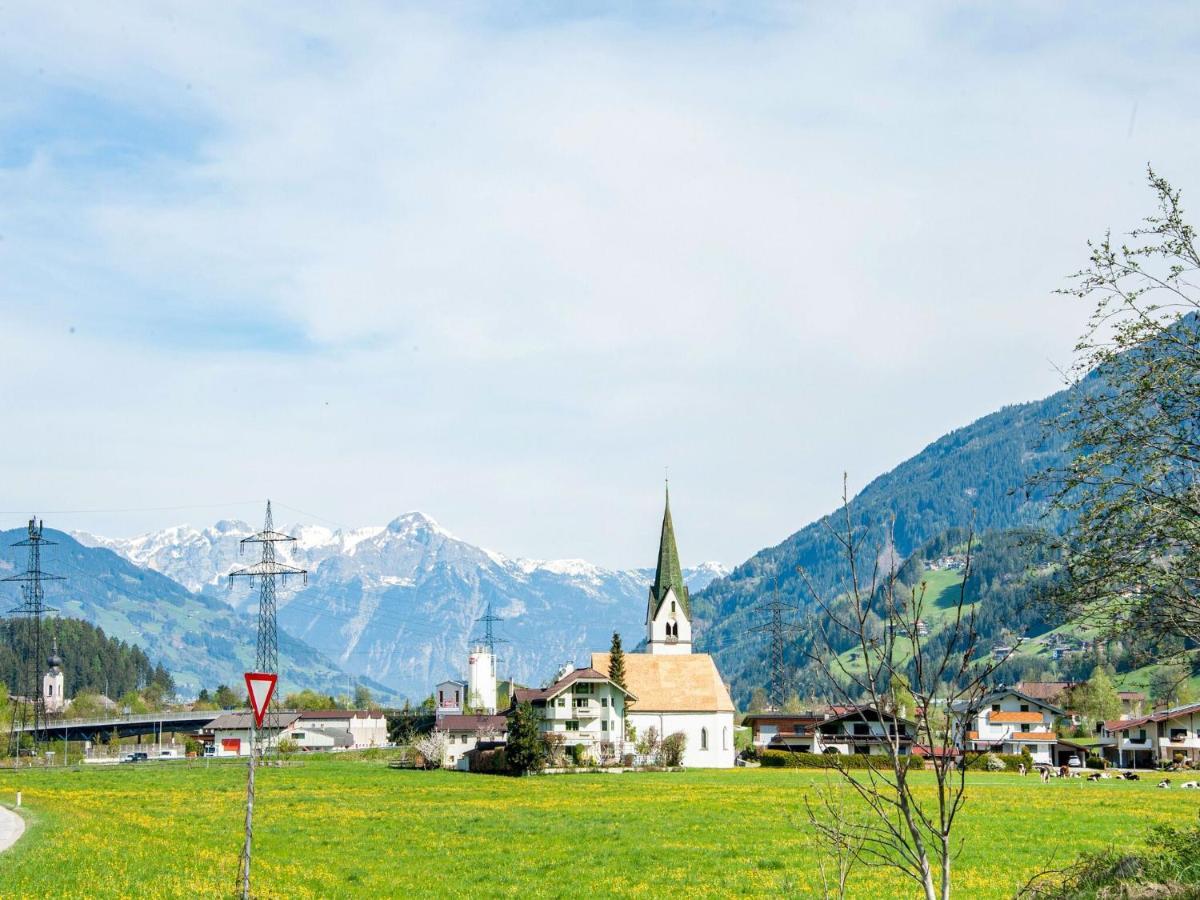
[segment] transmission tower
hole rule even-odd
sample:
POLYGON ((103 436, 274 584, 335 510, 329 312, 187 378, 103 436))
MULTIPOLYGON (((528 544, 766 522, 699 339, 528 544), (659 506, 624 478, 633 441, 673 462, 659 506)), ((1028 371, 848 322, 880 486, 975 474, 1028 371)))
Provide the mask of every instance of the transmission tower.
POLYGON ((502 617, 495 616, 492 611, 492 603, 489 599, 485 615, 479 618, 476 623, 484 623, 484 635, 472 638, 473 641, 486 647, 494 660, 496 643, 509 643, 506 639, 496 637, 494 631, 494 623, 505 621, 502 617))
POLYGON ((26 652, 23 675, 25 700, 14 712, 11 725, 9 746, 13 749, 14 757, 19 758, 20 737, 31 725, 35 752, 45 727, 44 703, 39 675, 42 662, 42 616, 52 610, 44 604, 43 581, 63 580, 61 576, 52 575, 41 570, 41 547, 56 544, 43 537, 43 525, 35 516, 28 521, 28 537, 11 545, 28 548, 26 571, 6 577, 1 581, 20 583, 22 587, 23 603, 8 613, 16 619, 23 622, 26 629, 26 652))
POLYGON ((786 700, 787 671, 784 656, 786 630, 792 626, 790 622, 785 622, 785 614, 796 612, 796 607, 781 600, 779 593, 778 578, 776 574, 774 588, 769 600, 754 606, 755 611, 766 614, 766 622, 750 630, 769 634, 769 669, 768 698, 777 708, 781 708, 786 700))
MULTIPOLYGON (((230 587, 236 578, 246 577, 252 587, 256 578, 260 584, 255 667, 257 672, 279 675, 276 587, 276 576, 284 584, 289 576, 299 576, 307 583, 307 570, 279 562, 276 557, 276 544, 294 542, 295 538, 274 530, 271 504, 268 499, 263 530, 240 541, 239 553, 244 552, 247 544, 261 544, 261 560, 256 564, 231 571, 228 576, 230 587)), ((264 728, 257 728, 252 715, 250 720, 251 744, 248 772, 247 803, 244 844, 239 863, 238 883, 244 900, 250 899, 250 876, 255 773, 255 758, 264 756, 273 727, 278 725, 278 716, 273 717, 277 702, 277 692, 272 694, 264 718, 264 728)))

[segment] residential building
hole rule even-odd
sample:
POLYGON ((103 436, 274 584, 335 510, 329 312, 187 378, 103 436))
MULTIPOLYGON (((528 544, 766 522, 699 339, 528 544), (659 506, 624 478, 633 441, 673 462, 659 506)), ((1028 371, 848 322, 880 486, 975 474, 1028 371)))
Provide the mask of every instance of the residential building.
POLYGON ((1200 764, 1200 704, 1189 704, 1147 715, 1106 722, 1101 732, 1100 748, 1106 759, 1120 767, 1149 768, 1172 763, 1177 755, 1194 765, 1200 764))
POLYGON ((564 745, 582 744, 589 755, 598 760, 620 755, 626 738, 624 727, 627 703, 635 699, 631 692, 612 681, 608 676, 592 668, 576 668, 566 673, 546 689, 516 689, 508 714, 512 714, 517 704, 528 701, 541 715, 541 729, 543 733, 561 734, 564 745))
POLYGON ((447 735, 447 749, 444 767, 467 769, 467 754, 480 745, 501 745, 506 741, 507 723, 507 716, 503 714, 477 715, 444 715, 438 722, 437 728, 447 735))
POLYGON ((465 681, 450 679, 437 684, 435 688, 435 718, 439 720, 444 716, 461 714, 467 693, 467 685, 465 681))
POLYGON ((835 752, 841 754, 888 755, 890 746, 895 746, 903 756, 910 754, 917 725, 909 719, 878 712, 873 706, 836 707, 822 716, 812 713, 792 715, 777 713, 749 714, 742 721, 751 726, 753 744, 761 749, 784 749, 797 752, 820 753, 835 752))
POLYGON ((971 704, 961 703, 952 706, 950 712, 954 720, 959 745, 967 751, 1019 754, 1027 748, 1035 763, 1056 764, 1057 724, 1066 714, 1063 709, 1016 689, 1002 686, 971 704))
MULTIPOLYGON (((248 756, 250 752, 253 717, 252 712, 233 712, 219 715, 198 733, 202 741, 212 746, 214 756, 222 757, 233 756, 248 756)), ((263 727, 266 731, 266 747, 274 748, 282 736, 293 728, 300 718, 299 714, 294 712, 269 712, 264 718, 263 727)))
MULTIPOLYGON (((389 743, 386 718, 381 711, 364 710, 321 710, 317 711, 300 711, 297 728, 307 732, 325 732, 338 738, 333 746, 360 749, 383 746, 389 743)), ((326 742, 322 739, 316 742, 324 746, 326 742)))

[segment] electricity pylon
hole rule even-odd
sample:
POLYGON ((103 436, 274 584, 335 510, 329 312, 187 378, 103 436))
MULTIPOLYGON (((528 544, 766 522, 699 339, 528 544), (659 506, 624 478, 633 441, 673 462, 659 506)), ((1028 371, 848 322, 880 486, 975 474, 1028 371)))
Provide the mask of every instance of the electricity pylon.
POLYGON ((756 605, 755 610, 767 613, 767 621, 751 630, 757 632, 765 632, 769 634, 769 671, 768 698, 777 708, 781 708, 786 700, 785 693, 787 681, 787 670, 784 655, 786 630, 793 626, 785 621, 785 613, 795 612, 797 607, 783 602, 779 595, 778 576, 776 575, 773 593, 768 601, 756 605))
POLYGON ((35 516, 28 521, 28 537, 11 545, 28 548, 26 571, 0 579, 0 581, 20 583, 22 587, 23 601, 21 605, 9 611, 10 616, 24 620, 28 633, 28 638, 24 677, 25 702, 19 705, 19 713, 14 709, 10 733, 10 745, 15 757, 19 758, 20 737, 31 724, 35 753, 45 727, 44 702, 39 675, 42 662, 42 616, 52 610, 44 604, 43 581, 64 579, 60 576, 52 575, 41 570, 41 546, 56 544, 42 536, 43 524, 35 516))

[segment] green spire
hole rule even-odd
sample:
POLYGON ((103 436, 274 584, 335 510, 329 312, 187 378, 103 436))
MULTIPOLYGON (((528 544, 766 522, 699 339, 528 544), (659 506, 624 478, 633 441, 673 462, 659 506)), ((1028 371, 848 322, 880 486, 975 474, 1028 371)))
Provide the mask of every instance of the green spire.
POLYGON ((672 588, 684 614, 690 617, 689 598, 688 591, 683 580, 669 504, 669 485, 666 494, 666 505, 664 514, 656 574, 650 595, 650 616, 654 616, 665 599, 668 589, 672 588))

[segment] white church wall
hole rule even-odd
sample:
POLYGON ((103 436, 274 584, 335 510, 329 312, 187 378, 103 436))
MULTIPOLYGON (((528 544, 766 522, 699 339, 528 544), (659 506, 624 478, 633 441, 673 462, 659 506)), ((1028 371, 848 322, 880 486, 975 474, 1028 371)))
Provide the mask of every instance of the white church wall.
POLYGON ((681 731, 686 737, 683 765, 689 768, 729 768, 735 766, 734 731, 733 712, 629 712, 629 724, 635 728, 639 741, 650 727, 654 727, 662 738, 681 731), (706 731, 707 749, 704 747, 706 731))

